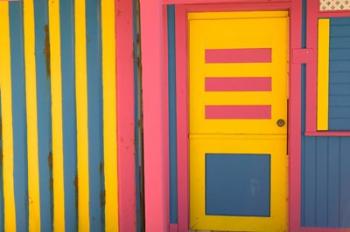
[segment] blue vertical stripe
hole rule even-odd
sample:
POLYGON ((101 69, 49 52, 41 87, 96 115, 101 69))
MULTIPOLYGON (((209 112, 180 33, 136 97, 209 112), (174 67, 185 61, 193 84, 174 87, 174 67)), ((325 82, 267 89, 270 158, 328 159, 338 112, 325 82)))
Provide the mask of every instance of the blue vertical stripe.
POLYGON ((137 232, 144 231, 144 225, 143 208, 144 204, 143 191, 143 168, 142 145, 142 130, 141 126, 142 118, 142 110, 141 87, 141 82, 140 75, 141 77, 140 68, 140 44, 139 35, 140 31, 139 26, 139 0, 133 0, 133 43, 134 49, 133 53, 134 59, 134 86, 135 108, 134 106, 135 113, 134 117, 135 122, 134 126, 135 140, 135 149, 136 153, 135 164, 135 172, 136 194, 136 208, 137 232))
POLYGON ((40 197, 41 221, 41 231, 52 231, 52 223, 53 219, 52 206, 52 150, 51 113, 50 77, 49 68, 49 57, 47 56, 49 48, 48 45, 49 38, 48 23, 48 0, 34 0, 35 22, 35 37, 36 41, 35 48, 36 56, 37 88, 38 135, 39 151, 40 197))
POLYGON ((28 194, 27 155, 27 143, 26 114, 25 85, 24 62, 24 46, 23 23, 23 2, 14 2, 10 4, 9 12, 10 10, 10 26, 11 48, 11 70, 12 92, 13 125, 14 157, 14 181, 15 193, 16 215, 16 225, 18 231, 28 231, 28 194))
POLYGON ((340 159, 341 157, 340 164, 340 192, 339 196, 340 206, 340 227, 345 227, 350 228, 350 173, 350 138, 342 138, 342 142, 340 148, 340 159))
POLYGON ((87 30, 87 62, 88 84, 88 101, 89 151, 89 178, 90 200, 90 227, 91 231, 103 231, 104 227, 104 205, 101 201, 104 194, 103 189, 103 170, 102 165, 103 155, 102 106, 102 68, 101 51, 100 0, 86 0, 87 30))
POLYGON ((170 223, 175 224, 178 222, 178 203, 177 196, 178 198, 177 189, 177 134, 176 111, 176 60, 175 37, 175 5, 171 5, 167 7, 168 21, 168 63, 169 103, 169 138, 170 172, 170 223))
POLYGON ((64 162, 64 179, 65 201, 65 227, 66 231, 77 231, 77 191, 75 183, 75 179, 77 174, 77 145, 76 122, 76 109, 75 104, 76 100, 75 95, 75 73, 74 34, 74 2, 70 0, 60 0, 60 14, 61 36, 61 51, 62 73, 62 96, 63 100, 62 104, 63 114, 63 140, 64 162))

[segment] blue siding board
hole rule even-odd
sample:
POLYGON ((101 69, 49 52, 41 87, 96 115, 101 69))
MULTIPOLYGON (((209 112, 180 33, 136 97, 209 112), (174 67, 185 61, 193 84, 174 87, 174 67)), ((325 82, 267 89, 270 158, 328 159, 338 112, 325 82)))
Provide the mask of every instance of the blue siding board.
POLYGON ((318 226, 327 227, 327 217, 328 213, 327 208, 327 192, 328 188, 327 184, 328 167, 327 163, 328 159, 328 138, 324 137, 318 137, 316 140, 316 176, 317 174, 316 181, 316 201, 317 207, 316 218, 316 222, 318 226))
POLYGON ((339 107, 330 105, 329 109, 332 114, 332 118, 350 118, 350 106, 346 107, 339 107))
POLYGON ((27 161, 27 140, 26 117, 25 83, 24 64, 24 46, 23 23, 23 13, 22 15, 23 6, 23 2, 15 2, 10 4, 9 12, 10 14, 10 26, 11 48, 11 71, 12 91, 13 131, 14 153, 14 184, 15 194, 16 216, 16 221, 17 231, 28 231, 28 198, 27 194, 28 190, 27 161))
POLYGON ((338 25, 336 26, 341 25, 346 25, 350 26, 350 18, 332 18, 331 21, 332 25, 338 25))
POLYGON ((304 151, 303 156, 304 163, 303 167, 304 177, 303 182, 304 182, 302 191, 304 191, 304 205, 303 216, 305 225, 309 226, 316 225, 316 214, 317 210, 316 193, 317 181, 316 183, 317 177, 317 170, 316 163, 317 165, 316 156, 316 138, 304 138, 304 144, 305 148, 302 150, 304 151))
POLYGON ((329 78, 330 83, 350 83, 350 72, 340 72, 334 71, 329 73, 330 79, 329 78))
POLYGON ((350 130, 350 119, 349 115, 350 99, 350 51, 349 47, 350 35, 350 18, 332 18, 330 26, 330 71, 329 75, 330 79, 329 96, 329 126, 330 130, 350 130))
POLYGON ((339 202, 340 202, 339 196, 340 192, 340 172, 339 174, 340 166, 340 139, 336 137, 332 138, 329 138, 329 149, 328 160, 327 160, 329 167, 328 173, 328 177, 327 181, 329 186, 328 187, 329 190, 328 195, 327 203, 328 219, 327 224, 331 227, 335 227, 339 226, 340 222, 339 212, 340 212, 339 202))
MULTIPOLYGON (((329 55, 330 53, 330 59, 331 61, 338 60, 350 60, 350 49, 342 49, 339 48, 335 49, 331 49, 329 55)), ((333 40, 337 38, 332 37, 329 39, 333 40)), ((350 27, 349 29, 349 38, 350 36, 350 27)))
POLYGON ((62 74, 62 92, 63 124, 63 141, 64 163, 64 175, 65 209, 65 227, 66 231, 77 231, 77 201, 75 180, 77 173, 77 150, 76 123, 75 74, 75 65, 74 67, 75 60, 74 45, 75 41, 74 32, 74 2, 70 0, 60 0, 60 7, 61 37, 61 52, 62 74))
POLYGON ((350 118, 331 118, 330 122, 329 123, 329 127, 333 129, 331 130, 337 131, 341 131, 348 130, 349 126, 350 126, 349 124, 350 118))
POLYGON ((350 96, 332 96, 330 99, 331 103, 329 103, 333 106, 350 106, 350 96))
POLYGON ((103 231, 104 227, 104 204, 102 204, 102 198, 104 194, 103 168, 103 134, 102 130, 103 126, 102 119, 102 64, 101 53, 100 2, 99 0, 86 0, 86 11, 87 19, 86 24, 87 32, 87 54, 88 88, 88 111, 89 115, 88 119, 89 133, 89 173, 90 205, 90 227, 91 231, 103 231))
MULTIPOLYGON (((335 71, 339 71, 350 72, 350 63, 349 59, 348 61, 340 60, 342 61, 330 61, 330 67, 329 65, 330 69, 329 67, 330 72, 335 71)), ((350 37, 349 39, 349 47, 350 45, 350 37)))
POLYGON ((36 58, 37 86, 37 101, 38 123, 38 133, 39 155, 40 192, 41 224, 41 231, 52 231, 53 227, 52 222, 53 213, 52 202, 52 169, 51 162, 52 150, 51 113, 51 102, 50 79, 50 74, 47 68, 49 62, 45 55, 46 42, 48 38, 48 0, 34 0, 35 22, 35 34, 36 42, 35 46, 36 58))
POLYGON ((169 95, 169 144, 170 166, 170 223, 176 224, 178 220, 177 203, 177 196, 178 198, 177 189, 177 134, 176 127, 177 129, 176 118, 176 65, 175 61, 176 57, 175 50, 175 9, 174 5, 170 5, 167 9, 168 17, 168 61, 169 95))
POLYGON ((337 95, 346 95, 350 96, 350 83, 348 84, 343 83, 341 84, 330 84, 329 89, 329 94, 332 95, 336 96, 337 95))
POLYGON ((341 165, 340 169, 341 175, 341 191, 340 195, 341 207, 341 219, 340 217, 342 227, 350 227, 350 173, 350 138, 342 138, 342 141, 340 149, 341 151, 341 158, 340 165, 341 165))

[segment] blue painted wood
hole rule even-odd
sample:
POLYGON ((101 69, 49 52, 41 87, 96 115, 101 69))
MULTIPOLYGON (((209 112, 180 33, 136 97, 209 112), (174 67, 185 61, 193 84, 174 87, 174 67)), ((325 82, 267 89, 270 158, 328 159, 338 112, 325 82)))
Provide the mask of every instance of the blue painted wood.
MULTIPOLYGON (((350 49, 344 49, 339 48, 335 49, 331 49, 330 52, 330 59, 331 61, 340 60, 345 60, 349 61, 350 59, 349 57, 350 49)), ((333 40, 338 38, 337 37, 332 37, 329 39, 333 40)), ((348 36, 350 37, 350 32, 348 36)), ((350 31, 350 27, 349 28, 348 30, 350 31)))
POLYGON ((350 36, 350 24, 346 25, 335 25, 333 24, 330 30, 331 34, 331 39, 332 37, 345 36, 350 36))
POLYGON ((34 0, 35 22, 35 36, 36 40, 35 49, 36 54, 37 90, 37 101, 38 123, 38 135, 39 153, 40 197, 41 219, 41 231, 52 231, 53 229, 52 219, 53 215, 53 208, 52 199, 53 195, 52 188, 52 134, 51 127, 52 129, 51 120, 51 98, 49 58, 45 56, 45 49, 48 49, 49 34, 48 27, 48 0, 34 0))
POLYGON ((325 183, 323 182, 327 181, 328 167, 327 163, 328 159, 328 138, 324 137, 317 137, 316 140, 316 152, 315 150, 316 156, 316 177, 317 175, 316 184, 316 203, 317 207, 316 216, 316 221, 317 225, 323 227, 327 226, 327 218, 328 214, 327 207, 327 182, 325 183))
POLYGON ((337 227, 340 223, 340 201, 339 197, 340 191, 340 171, 339 173, 340 167, 340 138, 335 137, 333 138, 329 138, 328 161, 327 159, 329 169, 328 170, 328 177, 327 181, 328 185, 327 207, 328 217, 327 225, 331 227, 337 227))
POLYGON ((317 210, 316 193, 317 168, 316 163, 316 138, 307 138, 303 137, 304 144, 302 151, 303 159, 302 170, 303 174, 302 185, 302 193, 304 203, 302 209, 303 225, 316 225, 316 208, 317 210))
POLYGON ((340 107, 330 106, 329 110, 332 112, 332 118, 350 118, 350 106, 346 107, 340 107))
POLYGON ((144 202, 143 193, 143 166, 142 168, 143 163, 142 150, 143 152, 142 143, 142 128, 138 125, 142 120, 141 92, 140 63, 139 62, 141 58, 139 35, 140 31, 139 24, 139 0, 133 0, 133 44, 134 48, 133 52, 134 62, 134 88, 135 106, 134 108, 135 112, 134 119, 135 125, 134 129, 135 137, 135 147, 136 155, 135 159, 136 193, 136 222, 137 226, 136 231, 140 232, 144 231, 144 217, 143 206, 144 202))
POLYGON ((170 223, 176 224, 178 220, 177 196, 178 198, 177 189, 177 134, 176 127, 177 129, 176 118, 176 67, 175 40, 175 5, 169 5, 167 9, 168 19, 168 59, 169 99, 169 138, 170 172, 170 223))
POLYGON ((329 87, 329 94, 332 95, 336 96, 337 95, 349 95, 350 97, 350 82, 349 84, 343 83, 337 84, 333 84, 331 83, 329 87))
POLYGON ((330 71, 329 76, 330 80, 329 93, 329 130, 350 130, 350 55, 349 43, 350 41, 350 18, 332 18, 330 25, 330 71))
POLYGON ((255 154, 206 154, 205 161, 205 206, 207 215, 221 215, 244 216, 253 216, 266 217, 270 216, 270 178, 271 174, 270 167, 270 155, 266 154, 257 155, 255 154))
POLYGON ((350 72, 344 72, 334 71, 329 73, 330 78, 330 82, 331 84, 334 83, 350 83, 350 72))
POLYGON ((104 194, 103 163, 103 131, 102 133, 103 124, 102 120, 103 116, 102 111, 102 70, 101 47, 101 31, 100 24, 101 20, 100 13, 100 0, 86 0, 86 11, 87 19, 86 23, 87 49, 87 62, 88 84, 88 115, 89 137, 89 178, 90 200, 90 231, 104 231, 104 205, 102 201, 104 194))
POLYGON ((330 106, 350 106, 350 96, 342 96, 336 95, 338 96, 331 96, 329 100, 330 100, 330 106))
POLYGON ((340 157, 341 157, 340 164, 340 176, 341 174, 340 182, 341 180, 340 189, 340 225, 343 227, 350 227, 350 172, 350 138, 342 138, 342 141, 340 149, 341 154, 340 157))
POLYGON ((63 141, 64 163, 64 182, 65 204, 65 227, 66 231, 77 231, 77 191, 75 183, 77 174, 77 147, 76 122, 75 73, 75 65, 74 42, 75 44, 74 35, 74 2, 70 0, 61 0, 60 3, 61 46, 62 80, 62 97, 63 119, 63 141))
POLYGON ((24 64, 24 46, 23 23, 23 2, 14 2, 10 4, 9 12, 10 14, 10 26, 11 48, 11 70, 12 92, 13 133, 14 151, 14 184, 15 194, 16 216, 16 221, 17 231, 28 231, 28 198, 27 194, 28 190, 27 159, 27 140, 26 117, 25 83, 24 64))
POLYGON ((348 48, 346 49, 350 48, 350 37, 336 37, 336 39, 335 41, 335 37, 331 37, 330 44, 330 49, 339 48, 348 48))
POLYGON ((350 26, 350 18, 332 18, 332 24, 334 25, 338 25, 336 26, 341 25, 346 25, 350 26))

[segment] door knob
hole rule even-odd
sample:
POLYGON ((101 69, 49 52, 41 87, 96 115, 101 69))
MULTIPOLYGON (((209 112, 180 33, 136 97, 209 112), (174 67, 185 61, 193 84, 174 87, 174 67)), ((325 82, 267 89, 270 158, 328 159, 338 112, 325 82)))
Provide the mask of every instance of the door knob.
POLYGON ((282 127, 286 124, 285 120, 281 119, 278 119, 277 121, 277 125, 280 127, 282 127))

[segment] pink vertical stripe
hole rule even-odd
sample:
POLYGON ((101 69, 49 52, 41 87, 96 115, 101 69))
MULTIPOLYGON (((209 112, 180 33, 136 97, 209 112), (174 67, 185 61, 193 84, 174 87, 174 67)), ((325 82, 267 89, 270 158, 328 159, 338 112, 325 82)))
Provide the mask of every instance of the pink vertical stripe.
POLYGON ((271 119, 271 105, 264 105, 248 106, 244 105, 240 106, 234 105, 236 106, 207 106, 205 107, 205 111, 206 119, 271 119))
POLYGON ((223 78, 213 78, 207 77, 205 80, 205 90, 208 91, 270 91, 272 90, 271 81, 271 77, 256 78, 246 77, 223 78))
POLYGON ((177 111, 177 149, 178 155, 177 159, 178 167, 177 173, 178 177, 178 232, 188 232, 189 226, 189 158, 189 147, 188 134, 189 130, 188 125, 189 108, 188 103, 189 96, 188 95, 189 91, 187 83, 188 77, 187 75, 188 71, 187 67, 188 63, 188 40, 188 35, 187 33, 188 25, 186 9, 185 5, 180 5, 175 7, 175 13, 176 21, 175 25, 176 35, 176 67, 176 94, 177 102, 176 107, 177 111))
POLYGON ((131 22, 133 18, 132 3, 131 1, 116 1, 116 12, 124 12, 121 14, 116 14, 116 33, 117 77, 117 124, 118 129, 117 133, 118 157, 118 173, 119 217, 119 231, 136 231, 136 194, 135 171, 135 157, 133 154, 135 153, 134 114, 134 85, 133 78, 134 74, 133 53, 133 26, 131 22))
POLYGON ((206 49, 205 54, 206 63, 266 63, 271 62, 272 58, 272 53, 271 48, 253 48, 251 49, 206 49))

